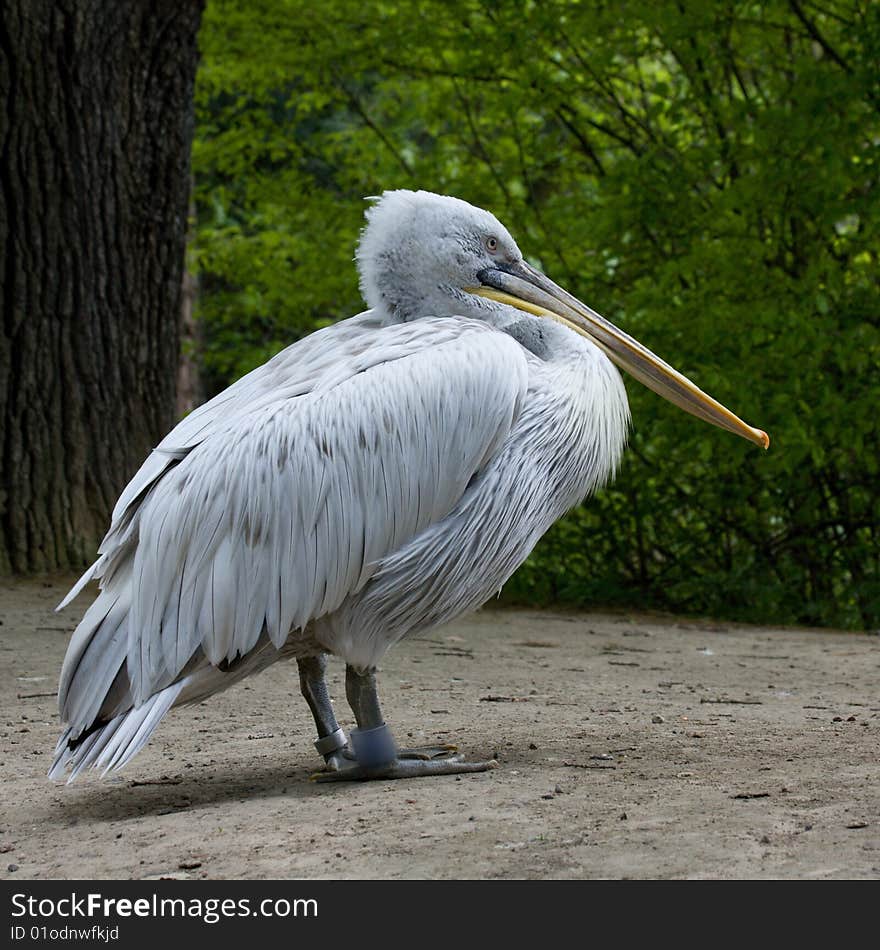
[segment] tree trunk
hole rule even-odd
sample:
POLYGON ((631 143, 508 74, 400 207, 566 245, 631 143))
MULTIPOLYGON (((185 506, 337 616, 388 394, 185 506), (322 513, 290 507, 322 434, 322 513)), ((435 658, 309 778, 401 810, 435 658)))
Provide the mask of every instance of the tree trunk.
POLYGON ((0 320, 0 572, 27 572, 79 566, 93 558, 118 493, 152 447, 173 422, 193 119, 193 89, 198 56, 196 41, 203 0, 4 0, 0 12, 0 320))
MULTIPOLYGON (((181 337, 180 351, 177 374, 176 416, 181 418, 197 408, 203 400, 199 364, 201 345, 201 330, 195 315, 195 306, 198 293, 198 282, 194 273, 185 265, 182 278, 181 313, 180 331, 181 337)), ((196 210, 194 202, 191 197, 188 217, 191 222, 195 220, 196 210)))

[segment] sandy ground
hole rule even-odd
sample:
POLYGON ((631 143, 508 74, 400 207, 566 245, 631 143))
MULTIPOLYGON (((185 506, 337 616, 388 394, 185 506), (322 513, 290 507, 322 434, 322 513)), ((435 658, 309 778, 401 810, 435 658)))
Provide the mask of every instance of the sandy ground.
MULTIPOLYGON (((58 729, 54 690, 67 639, 86 604, 85 596, 62 615, 52 613, 69 578, 0 584, 0 752, 3 792, 0 807, 0 873, 7 878, 785 878, 878 878, 880 868, 880 637, 798 629, 775 629, 609 614, 488 610, 389 653, 379 680, 386 714, 400 740, 413 744, 455 740, 472 759, 498 756, 496 771, 456 777, 323 785, 307 780, 317 764, 309 712, 299 694, 296 665, 284 663, 198 707, 173 711, 127 771, 106 780, 92 775, 66 788, 45 779, 58 729)), ((344 727, 352 723, 343 699, 341 663, 333 662, 331 686, 344 727)))

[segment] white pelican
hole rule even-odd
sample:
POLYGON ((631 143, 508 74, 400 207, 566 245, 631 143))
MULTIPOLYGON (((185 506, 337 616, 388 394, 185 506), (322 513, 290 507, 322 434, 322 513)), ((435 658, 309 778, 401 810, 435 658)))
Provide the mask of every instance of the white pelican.
POLYGON ((747 425, 655 355, 527 264, 510 234, 493 215, 452 197, 403 190, 387 192, 370 209, 357 253, 362 292, 369 309, 298 341, 182 420, 154 450, 122 493, 96 560, 60 606, 65 606, 94 578, 101 588, 72 637, 61 673, 58 706, 65 726, 49 776, 74 778, 86 768, 120 769, 139 751, 171 706, 200 701, 283 657, 298 660, 301 688, 317 725, 316 749, 326 760, 322 778, 388 778, 484 770, 494 762, 467 763, 445 749, 398 751, 381 714, 374 669, 392 644, 477 608, 498 591, 556 519, 612 476, 624 446, 630 411, 616 364, 680 408, 767 448, 768 435, 747 425), (328 653, 346 662, 346 694, 357 722, 349 740, 337 723, 323 678, 328 653))

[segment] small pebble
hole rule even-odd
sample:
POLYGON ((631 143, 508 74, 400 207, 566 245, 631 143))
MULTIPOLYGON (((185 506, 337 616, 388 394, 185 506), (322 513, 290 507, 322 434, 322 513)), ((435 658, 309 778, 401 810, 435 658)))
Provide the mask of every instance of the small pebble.
POLYGON ((845 826, 849 829, 859 829, 868 827, 868 822, 864 820, 855 820, 850 822, 845 826))
POLYGON ((18 870, 19 869, 19 865, 12 863, 7 866, 7 870, 10 872, 14 872, 18 870))
POLYGON ((652 715, 652 723, 657 724, 661 724, 665 722, 664 717, 658 714, 652 715))

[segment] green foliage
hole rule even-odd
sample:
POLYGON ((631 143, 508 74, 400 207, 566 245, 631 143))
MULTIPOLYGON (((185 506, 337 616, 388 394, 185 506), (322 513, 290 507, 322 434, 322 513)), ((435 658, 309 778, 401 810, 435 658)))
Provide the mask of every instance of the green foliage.
POLYGON ((878 217, 880 6, 869 2, 655 2, 370 0, 316 4, 307 0, 210 0, 203 29, 195 168, 198 221, 196 238, 206 365, 215 385, 225 384, 303 334, 361 309, 352 257, 367 195, 410 186, 456 195, 496 211, 534 263, 650 346, 774 440, 768 453, 703 425, 628 381, 634 424, 630 450, 617 481, 556 526, 507 588, 512 597, 583 604, 616 601, 754 620, 870 627, 880 625, 880 475, 878 471, 878 217))

